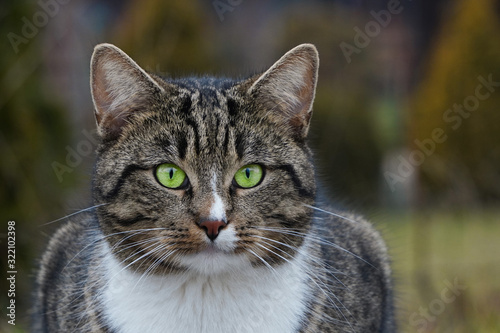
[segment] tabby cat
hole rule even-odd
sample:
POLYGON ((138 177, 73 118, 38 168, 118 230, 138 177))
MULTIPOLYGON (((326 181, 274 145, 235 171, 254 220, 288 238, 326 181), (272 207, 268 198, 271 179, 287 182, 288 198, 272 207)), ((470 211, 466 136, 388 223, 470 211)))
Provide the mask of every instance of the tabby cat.
POLYGON ((298 332, 391 332, 395 330, 389 260, 384 242, 371 225, 359 217, 318 207, 312 154, 306 143, 317 79, 319 60, 316 48, 309 44, 299 45, 287 53, 264 73, 242 80, 201 77, 166 79, 146 72, 121 50, 110 44, 96 45, 91 62, 91 88, 100 140, 93 178, 93 207, 68 219, 52 238, 42 259, 37 279, 33 326, 34 332, 174 332, 178 333, 253 332, 263 333, 298 332))

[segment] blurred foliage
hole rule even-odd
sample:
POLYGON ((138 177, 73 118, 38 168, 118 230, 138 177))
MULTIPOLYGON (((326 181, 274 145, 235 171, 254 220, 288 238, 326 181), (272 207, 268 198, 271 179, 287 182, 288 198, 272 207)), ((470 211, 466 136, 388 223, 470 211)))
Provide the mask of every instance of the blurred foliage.
POLYGON ((409 134, 410 141, 430 139, 435 128, 442 128, 447 138, 443 143, 435 143, 435 154, 430 154, 420 168, 423 203, 457 203, 469 205, 474 202, 493 203, 500 199, 500 114, 498 110, 500 103, 500 44, 497 37, 500 33, 500 21, 496 9, 496 0, 459 0, 445 18, 441 32, 437 37, 427 66, 426 73, 415 94, 409 134), (489 76, 496 84, 493 92, 484 87, 480 89, 480 94, 488 93, 488 97, 483 100, 476 98, 476 87, 483 83, 477 78, 480 76, 487 80, 489 76), (466 103, 462 113, 448 110, 466 103), (478 101, 478 106, 475 110, 473 100, 478 101), (467 102, 472 111, 467 112, 467 102))
POLYGON ((320 55, 320 69, 311 130, 309 135, 316 154, 318 177, 338 202, 364 207, 378 205, 378 186, 381 160, 383 152, 373 122, 377 92, 373 87, 373 83, 376 79, 374 65, 370 58, 372 48, 365 49, 359 54, 353 54, 353 64, 348 64, 339 47, 342 41, 352 43, 354 22, 364 22, 367 18, 354 11, 334 3, 323 2, 313 7, 301 3, 289 8, 285 16, 284 36, 278 41, 279 49, 284 50, 300 43, 308 42, 316 45, 320 55), (348 197, 351 201, 347 202, 348 197))
MULTIPOLYGON (((64 203, 65 191, 59 183, 46 179, 56 179, 51 164, 55 159, 64 161, 65 157, 62 147, 69 143, 69 132, 65 119, 65 113, 58 102, 54 100, 51 91, 44 89, 45 85, 42 76, 44 70, 40 45, 40 40, 35 39, 19 46, 17 54, 7 38, 1 38, 0 73, 0 147, 2 154, 0 166, 0 176, 2 185, 0 189, 0 258, 2 272, 6 272, 7 248, 7 223, 10 219, 16 222, 16 303, 18 328, 23 326, 27 316, 26 310, 30 301, 31 285, 36 258, 42 245, 40 241, 41 225, 58 212, 64 203)), ((11 31, 20 35, 23 23, 20 18, 31 14, 35 4, 27 1, 3 2, 1 8, 11 15, 3 16, 0 35, 4 37, 11 31)), ((4 331, 4 310, 7 305, 7 281, 3 278, 0 282, 0 305, 3 317, 0 326, 0 331, 4 331)), ((67 188, 72 185, 71 176, 68 176, 67 188)))
POLYGON ((214 51, 205 36, 210 33, 210 26, 203 15, 200 3, 196 1, 173 0, 169 1, 157 0, 147 0, 143 1, 130 1, 114 30, 112 41, 148 70, 164 76, 190 75, 192 73, 202 74, 208 71, 214 62, 211 55, 214 51))

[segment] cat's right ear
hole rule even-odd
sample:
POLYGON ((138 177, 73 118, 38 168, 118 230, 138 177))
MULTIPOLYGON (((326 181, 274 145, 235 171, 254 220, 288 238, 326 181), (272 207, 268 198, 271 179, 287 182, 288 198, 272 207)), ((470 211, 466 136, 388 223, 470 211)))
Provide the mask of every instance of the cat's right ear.
POLYGON ((104 139, 110 140, 115 139, 119 136, 128 119, 133 113, 145 108, 151 101, 154 96, 165 91, 162 87, 132 59, 120 49, 111 44, 100 44, 95 47, 91 61, 91 89, 99 135, 104 139))

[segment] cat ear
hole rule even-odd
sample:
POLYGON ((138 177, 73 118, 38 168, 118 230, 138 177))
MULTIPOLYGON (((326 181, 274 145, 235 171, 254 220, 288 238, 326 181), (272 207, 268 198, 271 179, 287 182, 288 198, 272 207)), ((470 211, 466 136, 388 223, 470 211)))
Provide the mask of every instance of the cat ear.
POLYGON ((318 74, 319 62, 319 58, 317 50, 315 46, 311 44, 301 44, 288 52, 280 59, 268 70, 255 80, 248 91, 269 112, 273 112, 272 116, 277 115, 281 121, 285 121, 295 132, 302 139, 306 137, 312 113, 312 106, 314 98, 318 74))
POLYGON ((111 44, 100 44, 95 47, 91 62, 91 89, 99 135, 104 138, 109 139, 113 139, 118 137, 131 114, 135 112, 139 109, 147 107, 154 95, 164 91, 164 90, 153 78, 134 62, 130 57, 117 47, 111 44))

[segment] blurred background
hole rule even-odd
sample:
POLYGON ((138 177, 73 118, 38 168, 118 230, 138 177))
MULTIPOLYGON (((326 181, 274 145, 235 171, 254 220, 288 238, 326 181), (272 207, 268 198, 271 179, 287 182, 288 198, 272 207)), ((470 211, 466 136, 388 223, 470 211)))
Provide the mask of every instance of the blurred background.
POLYGON ((310 139, 316 155, 318 176, 336 206, 363 212, 385 234, 393 260, 399 325, 402 332, 500 332, 500 76, 500 0, 371 0, 290 1, 250 0, 191 1, 171 0, 42 0, 38 1, 12 0, 0 3, 0 146, 1 152, 0 175, 0 252, 2 276, 7 275, 8 221, 16 221, 16 326, 7 324, 9 280, 0 280, 1 332, 25 332, 37 259, 58 222, 46 224, 90 206, 90 182, 96 139, 89 84, 89 61, 95 43, 114 42, 147 70, 172 77, 202 74, 243 77, 266 69, 286 51, 302 42, 314 43, 320 52, 321 64, 310 139))

